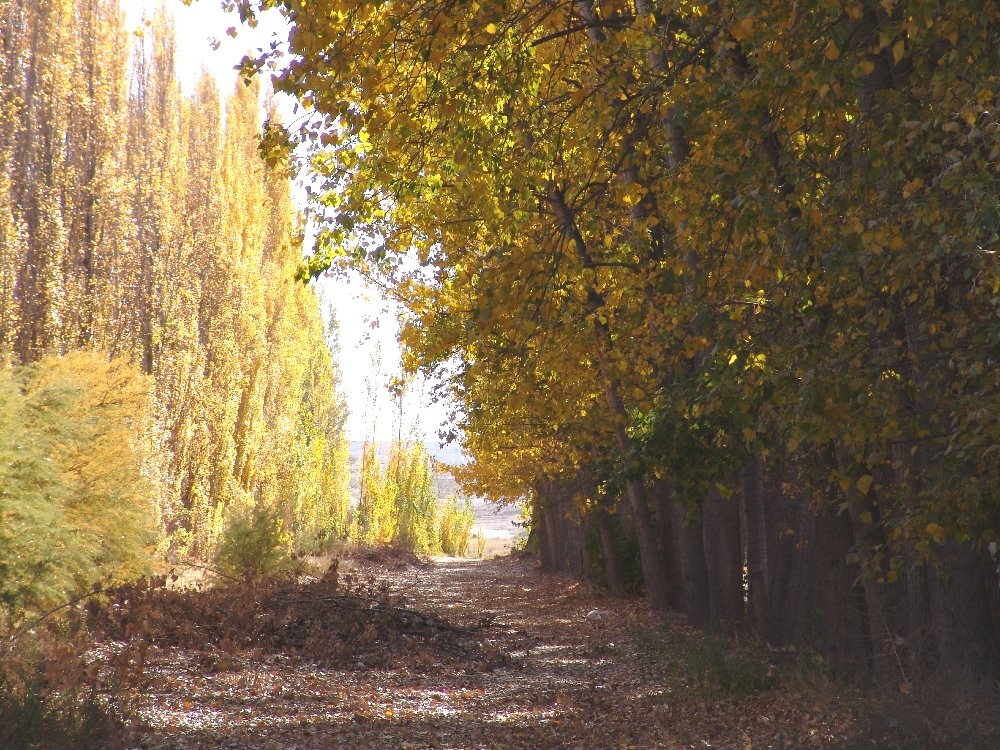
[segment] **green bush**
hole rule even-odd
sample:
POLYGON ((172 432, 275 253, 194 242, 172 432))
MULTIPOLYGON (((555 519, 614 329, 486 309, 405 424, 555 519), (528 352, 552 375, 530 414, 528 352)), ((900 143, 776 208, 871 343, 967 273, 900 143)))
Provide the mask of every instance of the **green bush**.
POLYGON ((47 357, 31 368, 0 369, 0 630, 16 628, 25 617, 62 603, 99 580, 127 580, 148 572, 158 530, 154 487, 146 480, 149 455, 146 445, 149 405, 148 380, 124 362, 110 362, 95 352, 77 352, 61 357, 47 357))
POLYGON ((767 665, 761 660, 760 655, 751 651, 743 651, 717 636, 707 636, 694 643, 689 652, 689 670, 696 689, 708 695, 715 695, 739 697, 755 693, 768 687, 770 680, 767 665))
POLYGON ((675 690, 700 698, 744 697, 774 687, 776 677, 773 667, 766 660, 766 653, 752 647, 742 647, 722 636, 711 634, 704 635, 667 626, 662 634, 640 634, 639 645, 649 658, 666 666, 675 690))
POLYGON ((291 563, 290 553, 291 543, 290 535, 285 531, 283 522, 276 510, 260 507, 236 512, 232 514, 224 530, 215 557, 216 565, 227 575, 249 578, 256 578, 276 573, 288 568, 291 563))

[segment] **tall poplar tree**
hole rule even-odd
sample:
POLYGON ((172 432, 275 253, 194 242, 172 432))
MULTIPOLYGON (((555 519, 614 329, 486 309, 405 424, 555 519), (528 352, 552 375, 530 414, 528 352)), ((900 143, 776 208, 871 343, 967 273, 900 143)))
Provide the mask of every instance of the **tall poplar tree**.
POLYGON ((0 5, 0 363, 32 363, 47 354, 62 355, 82 346, 128 360, 153 379, 153 424, 148 438, 157 445, 158 467, 148 467, 162 520, 176 550, 209 557, 230 517, 256 505, 280 514, 303 548, 346 532, 347 498, 342 396, 315 290, 294 281, 301 251, 301 232, 291 200, 288 172, 266 166, 257 152, 262 119, 260 86, 239 84, 223 101, 212 79, 204 74, 192 96, 184 95, 176 74, 177 45, 170 19, 163 9, 136 34, 127 34, 118 0, 31 0, 0 5))
MULTIPOLYGON (((324 4, 237 2, 244 14, 278 4, 291 20, 291 57, 277 85, 316 108, 294 135, 314 147, 312 166, 325 181, 314 210, 324 224, 310 268, 357 262, 389 284, 411 310, 403 334, 410 365, 441 371, 458 399, 475 464, 466 471, 481 489, 507 497, 521 486, 568 550, 581 547, 570 535, 612 513, 626 519, 638 539, 650 602, 685 609, 693 620, 729 627, 744 619, 771 641, 812 640, 847 669, 881 675, 900 667, 884 644, 913 643, 910 666, 980 672, 995 654, 998 606, 996 565, 986 550, 1000 529, 998 342, 997 102, 1000 13, 993 3, 939 2, 610 2, 467 3, 337 0, 324 4), (581 522, 558 524, 567 494, 581 522), (524 459, 545 456, 535 472, 524 459)), ((268 63, 267 54, 244 62, 248 73, 268 63)))

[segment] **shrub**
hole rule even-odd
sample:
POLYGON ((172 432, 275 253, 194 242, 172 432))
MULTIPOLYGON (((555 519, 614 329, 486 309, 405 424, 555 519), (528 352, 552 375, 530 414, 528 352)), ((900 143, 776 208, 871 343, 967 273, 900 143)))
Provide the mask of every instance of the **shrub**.
POLYGON ((14 628, 27 615, 63 602, 100 579, 126 580, 148 572, 157 534, 155 495, 146 471, 149 457, 145 447, 150 405, 147 379, 131 367, 91 352, 77 352, 61 357, 47 357, 31 368, 0 370, 0 627, 14 628))
POLYGON ((102 696, 94 684, 94 668, 87 665, 81 655, 92 645, 77 612, 68 617, 51 620, 19 638, 0 642, 0 747, 13 749, 74 750, 101 750, 124 747, 128 730, 112 706, 120 712, 123 707, 118 694, 110 701, 107 695, 102 696))
POLYGON ((669 665, 675 679, 682 684, 692 695, 705 698, 728 697, 740 697, 757 693, 772 686, 774 679, 773 671, 761 652, 752 648, 743 648, 718 635, 696 635, 691 632, 668 627, 662 636, 642 639, 642 646, 650 651, 651 656, 669 665))
POLYGON ((291 538, 284 528, 284 524, 276 510, 260 507, 235 512, 231 515, 216 553, 215 562, 222 571, 229 575, 247 578, 257 578, 278 572, 288 567, 291 562, 290 554, 291 538))

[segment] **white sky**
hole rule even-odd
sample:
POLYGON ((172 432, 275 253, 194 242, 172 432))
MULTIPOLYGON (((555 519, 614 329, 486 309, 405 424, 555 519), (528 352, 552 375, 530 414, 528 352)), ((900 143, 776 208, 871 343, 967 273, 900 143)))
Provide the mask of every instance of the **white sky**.
MULTIPOLYGON (((384 440, 395 438, 398 430, 398 408, 391 403, 385 387, 391 376, 399 372, 398 327, 394 308, 376 291, 357 280, 322 279, 319 284, 325 307, 332 304, 340 324, 341 370, 350 412, 347 429, 350 440, 362 440, 368 437, 384 440)), ((179 80, 185 91, 192 92, 202 70, 206 69, 216 77, 222 92, 229 92, 236 83, 235 68, 244 55, 268 44, 276 32, 283 39, 288 35, 283 20, 275 11, 266 15, 255 30, 240 26, 238 16, 221 11, 219 0, 195 0, 190 7, 177 0, 121 0, 130 28, 140 28, 144 17, 151 17, 161 3, 174 16, 177 30, 179 80), (232 26, 237 27, 237 37, 232 39, 226 32, 232 26), (218 49, 212 50, 212 40, 218 42, 218 49)), ((414 435, 436 442, 438 430, 445 419, 445 407, 427 404, 425 383, 417 382, 410 387, 403 409, 404 437, 414 435)))

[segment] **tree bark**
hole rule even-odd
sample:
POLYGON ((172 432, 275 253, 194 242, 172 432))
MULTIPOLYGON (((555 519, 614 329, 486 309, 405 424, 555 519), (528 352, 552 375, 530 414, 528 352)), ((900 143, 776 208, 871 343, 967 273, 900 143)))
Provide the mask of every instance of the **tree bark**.
POLYGON ((995 643, 992 635, 988 600, 982 563, 970 547, 949 539, 944 543, 939 567, 932 567, 928 577, 932 621, 941 670, 957 682, 978 681, 987 676, 990 665, 996 657, 995 643))
POLYGON ((674 538, 674 543, 678 551, 683 589, 683 610, 694 627, 703 628, 709 623, 711 615, 709 577, 705 554, 702 518, 697 514, 689 514, 681 503, 674 501, 672 505, 674 538))
POLYGON ((612 593, 617 596, 624 596, 626 592, 626 586, 622 575, 619 557, 619 550, 611 517, 607 509, 601 507, 596 512, 596 521, 601 540, 604 565, 605 582, 612 593))
POLYGON ((747 461, 742 471, 742 485, 741 502, 746 532, 747 566, 750 608, 758 635, 771 642, 770 624, 769 575, 767 541, 767 527, 764 503, 764 471, 763 458, 755 452, 747 461))
POLYGON ((742 619, 744 612, 744 600, 742 578, 742 547, 740 537, 739 508, 736 499, 723 499, 717 488, 713 487, 709 492, 703 507, 703 538, 709 585, 710 623, 715 627, 724 630, 732 629, 742 619))
POLYGON ((654 500, 657 533, 666 576, 669 581, 681 583, 669 586, 669 607, 677 611, 686 611, 684 596, 683 571, 678 541, 679 537, 674 511, 676 503, 670 481, 660 480, 653 484, 650 490, 654 500))

